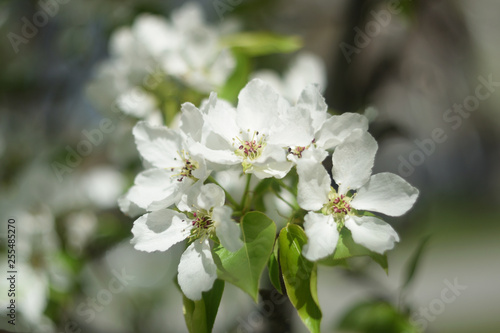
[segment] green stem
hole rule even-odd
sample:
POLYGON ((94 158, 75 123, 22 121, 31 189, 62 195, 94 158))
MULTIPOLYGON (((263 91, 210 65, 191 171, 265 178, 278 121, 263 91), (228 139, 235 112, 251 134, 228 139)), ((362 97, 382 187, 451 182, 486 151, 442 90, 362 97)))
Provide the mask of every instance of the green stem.
POLYGON ((289 202, 281 196, 278 192, 274 191, 273 191, 276 196, 290 207, 293 211, 294 214, 297 209, 297 207, 289 202))
POLYGON ((239 204, 237 202, 226 190, 226 189, 219 184, 212 176, 209 176, 207 179, 208 181, 221 187, 224 191, 226 198, 233 206, 233 208, 237 209, 241 209, 242 206, 239 204))
POLYGON ((276 179, 280 185, 281 186, 289 192, 295 196, 297 195, 297 194, 296 190, 287 185, 282 179, 276 179))
POLYGON ((246 210, 247 209, 246 204, 250 186, 251 178, 252 175, 251 174, 247 174, 247 179, 244 192, 240 205, 241 208, 242 206, 242 212, 244 213, 246 210))

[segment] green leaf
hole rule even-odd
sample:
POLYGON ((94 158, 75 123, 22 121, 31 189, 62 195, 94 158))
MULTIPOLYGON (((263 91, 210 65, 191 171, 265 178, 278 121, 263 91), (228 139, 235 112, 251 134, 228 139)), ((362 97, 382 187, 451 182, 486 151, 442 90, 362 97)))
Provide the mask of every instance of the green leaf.
POLYGON ((411 324, 407 315, 399 312, 389 303, 382 301, 371 301, 358 304, 351 308, 343 317, 338 325, 338 329, 344 331, 348 331, 370 333, 416 333, 420 332, 416 327, 411 324))
POLYGON ((302 229, 296 225, 289 225, 282 229, 279 236, 279 257, 287 294, 291 302, 297 310, 300 317, 311 333, 320 332, 320 326, 322 315, 319 305, 317 294, 317 278, 316 265, 306 259, 302 255, 302 249, 307 241, 307 237, 302 229))
POLYGON ((430 234, 421 239, 420 243, 417 249, 413 254, 411 258, 408 263, 406 270, 406 277, 404 285, 403 284, 402 289, 404 289, 410 284, 413 279, 419 263, 421 259, 422 255, 423 252, 427 245, 430 238, 430 234))
POLYGON ((247 55, 241 53, 237 51, 233 51, 233 54, 236 60, 236 66, 233 72, 224 85, 218 93, 218 97, 225 99, 230 102, 235 103, 237 99, 239 93, 242 88, 248 83, 248 79, 251 71, 251 65, 250 60, 247 55))
POLYGON ((274 245, 274 249, 269 259, 268 264, 268 268, 270 280, 275 289, 281 294, 283 294, 283 292, 281 288, 280 277, 280 271, 279 266, 278 255, 279 243, 276 241, 274 245))
POLYGON ((202 299, 197 301, 191 300, 184 295, 183 296, 183 310, 186 324, 189 332, 192 333, 210 333, 213 327, 220 303, 224 288, 224 281, 217 279, 214 284, 211 290, 202 293, 202 299))
POLYGON ((386 255, 379 254, 370 250, 359 244, 355 243, 352 237, 350 230, 344 227, 340 232, 339 239, 335 252, 331 255, 323 259, 318 261, 319 264, 330 266, 346 265, 346 259, 359 256, 369 256, 377 263, 388 273, 388 263, 386 255))
POLYGON ((237 286, 248 293, 257 303, 260 278, 272 252, 276 233, 276 224, 264 214, 259 212, 249 212, 241 219, 242 237, 244 245, 241 249, 235 252, 230 252, 220 245, 216 246, 213 250, 214 260, 218 269, 217 273, 218 277, 237 286))
POLYGON ((223 46, 225 46, 244 54, 251 56, 258 56, 279 53, 286 53, 293 52, 301 48, 303 43, 300 37, 296 36, 280 35, 267 32, 243 32, 245 33, 234 34, 227 37, 222 41, 223 46))

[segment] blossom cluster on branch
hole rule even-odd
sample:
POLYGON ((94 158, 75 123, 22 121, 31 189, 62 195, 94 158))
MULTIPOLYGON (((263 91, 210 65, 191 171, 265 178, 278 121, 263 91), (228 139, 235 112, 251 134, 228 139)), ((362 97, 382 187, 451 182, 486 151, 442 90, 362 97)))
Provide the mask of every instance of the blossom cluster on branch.
POLYGON ((136 220, 132 229, 135 248, 144 251, 165 251, 175 244, 187 239, 188 245, 180 260, 178 271, 178 283, 185 296, 194 301, 202 299, 202 293, 209 290, 218 277, 224 279, 214 260, 214 247, 222 247, 230 252, 236 252, 248 245, 242 234, 242 221, 247 213, 260 209, 253 199, 259 186, 251 187, 251 177, 257 178, 261 183, 274 178, 279 187, 293 194, 294 202, 290 203, 276 192, 278 197, 294 208, 288 223, 300 225, 308 239, 301 253, 308 261, 319 261, 334 254, 341 233, 348 228, 354 242, 379 255, 393 248, 399 237, 391 226, 368 211, 376 212, 391 216, 400 216, 409 210, 417 199, 418 191, 399 176, 389 173, 371 174, 378 143, 367 131, 369 122, 364 116, 353 113, 330 115, 325 101, 317 87, 311 84, 305 87, 295 105, 289 102, 264 81, 255 78, 240 91, 236 107, 212 94, 198 108, 190 103, 183 104, 178 129, 138 122, 133 131, 137 147, 147 169, 136 176, 134 184, 120 200, 121 210, 132 215, 141 211, 145 213, 136 220), (220 186, 213 176, 228 170, 236 170, 235 183, 246 175, 247 179, 242 201, 236 201, 228 190, 220 186), (330 176, 322 163, 332 150, 332 171, 330 176), (292 174, 297 175, 297 181, 284 181, 292 174))

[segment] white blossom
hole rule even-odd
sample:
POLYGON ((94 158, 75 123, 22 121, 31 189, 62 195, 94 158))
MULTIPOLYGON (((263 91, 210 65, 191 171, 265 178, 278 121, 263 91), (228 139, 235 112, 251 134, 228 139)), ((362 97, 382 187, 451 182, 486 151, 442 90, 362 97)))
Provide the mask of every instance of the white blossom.
POLYGON ((296 104, 283 118, 286 122, 289 129, 296 134, 293 141, 289 141, 289 150, 288 159, 298 165, 305 160, 314 160, 320 164, 328 154, 328 150, 332 149, 344 141, 354 130, 359 129, 366 131, 368 128, 368 121, 366 117, 355 113, 345 113, 341 115, 329 115, 328 108, 323 96, 315 85, 308 85, 303 90, 296 104))
POLYGON ((337 146, 332 156, 332 176, 338 187, 338 192, 330 185, 331 181, 327 172, 321 164, 310 161, 303 164, 298 170, 299 177, 298 192, 298 202, 301 207, 309 211, 305 218, 304 228, 309 241, 304 248, 303 255, 310 260, 317 260, 332 254, 335 250, 339 236, 339 231, 345 226, 350 230, 354 241, 377 253, 382 253, 393 248, 395 242, 399 241, 399 237, 391 226, 377 217, 360 215, 362 211, 372 211, 391 216, 400 216, 409 210, 417 199, 418 191, 399 176, 391 173, 380 173, 372 176, 372 169, 377 148, 377 144, 373 137, 365 131, 357 129, 342 143, 337 146))
POLYGON ((150 211, 166 208, 179 202, 183 194, 187 193, 191 186, 200 181, 202 184, 209 174, 203 159, 191 153, 187 143, 180 131, 161 126, 156 127, 144 122, 139 122, 133 130, 137 148, 145 163, 149 168, 137 175, 134 184, 120 201, 120 208, 131 215, 139 208, 150 211))
POLYGON ((241 91, 238 98, 238 104, 236 108, 232 107, 229 103, 217 99, 215 94, 212 94, 208 102, 199 110, 189 103, 183 105, 183 116, 181 120, 181 128, 186 127, 188 123, 201 124, 201 129, 184 130, 191 133, 190 136, 193 140, 192 151, 201 156, 214 165, 217 171, 235 165, 241 165, 243 172, 249 174, 255 174, 259 179, 272 177, 283 178, 292 167, 292 163, 287 160, 285 151, 286 143, 293 139, 299 133, 294 133, 288 129, 281 116, 287 113, 290 108, 289 103, 273 90, 271 86, 258 79, 253 79, 241 91))
POLYGON ((215 184, 205 184, 197 183, 189 192, 181 206, 185 209, 184 214, 170 209, 163 209, 145 214, 136 220, 132 229, 134 236, 132 242, 137 250, 150 252, 155 251, 164 251, 187 238, 191 241, 181 257, 178 269, 178 282, 184 294, 192 300, 200 300, 203 291, 210 290, 217 276, 216 267, 211 253, 209 239, 215 236, 226 249, 233 252, 238 250, 243 244, 240 238, 241 231, 238 225, 231 219, 232 209, 224 205, 225 199, 224 190, 215 184))

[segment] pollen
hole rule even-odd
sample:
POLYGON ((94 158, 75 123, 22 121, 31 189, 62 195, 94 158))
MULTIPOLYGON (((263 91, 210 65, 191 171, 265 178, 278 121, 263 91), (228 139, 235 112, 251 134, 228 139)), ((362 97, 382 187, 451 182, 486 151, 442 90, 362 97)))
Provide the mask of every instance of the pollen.
POLYGON ((215 231, 215 226, 213 221, 211 212, 208 212, 204 210, 199 210, 192 213, 193 217, 192 224, 193 228, 191 231, 190 239, 199 239, 199 238, 203 239, 208 236, 209 237, 213 235, 215 231))
MULTIPOLYGON (((266 145, 265 140, 265 134, 260 135, 258 131, 255 131, 252 136, 246 140, 236 137, 237 140, 233 139, 233 147, 235 147, 234 153, 238 156, 243 157, 243 163, 244 171, 251 167, 251 162, 261 156, 263 150, 266 145)), ((249 132, 250 130, 246 131, 249 132)))
MULTIPOLYGON (((177 181, 182 182, 185 178, 189 178, 196 181, 198 179, 197 178, 193 176, 193 171, 197 169, 198 169, 199 166, 197 162, 192 159, 191 158, 189 154, 189 153, 184 150, 182 150, 177 152, 179 156, 181 161, 185 162, 183 163, 185 164, 181 167, 177 167, 171 168, 170 169, 173 173, 175 170, 179 170, 179 172, 171 176, 173 177, 177 177, 177 181)), ((175 158, 174 159, 174 160, 178 161, 180 159, 175 158)))
POLYGON ((328 202, 324 205, 322 209, 322 213, 326 215, 333 215, 338 218, 342 218, 346 215, 351 214, 352 210, 352 206, 349 204, 352 198, 343 194, 338 194, 332 187, 328 197, 328 202))

